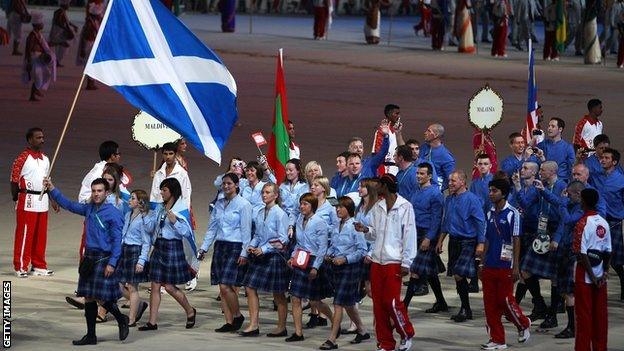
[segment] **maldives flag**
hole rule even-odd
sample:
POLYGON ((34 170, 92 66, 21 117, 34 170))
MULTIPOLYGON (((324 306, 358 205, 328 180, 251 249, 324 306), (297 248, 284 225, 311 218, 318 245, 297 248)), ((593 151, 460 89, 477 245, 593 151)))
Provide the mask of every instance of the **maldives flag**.
POLYGON ((272 168, 278 184, 284 180, 285 176, 285 166, 289 158, 290 153, 289 142, 289 137, 287 132, 288 120, 286 92, 283 68, 283 49, 279 49, 277 60, 275 91, 275 101, 272 126, 272 130, 269 145, 269 150, 267 156, 269 166, 272 168))

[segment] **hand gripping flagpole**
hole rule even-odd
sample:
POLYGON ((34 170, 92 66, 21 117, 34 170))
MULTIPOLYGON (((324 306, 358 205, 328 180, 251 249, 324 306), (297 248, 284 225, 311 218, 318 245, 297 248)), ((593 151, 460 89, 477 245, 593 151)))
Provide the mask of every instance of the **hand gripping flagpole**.
MULTIPOLYGON (((56 147, 49 169, 45 178, 49 177, 51 173, 58 155, 59 150, 61 145, 63 141, 76 104, 83 84, 85 78, 85 74, 83 73, 68 114, 66 121, 59 140, 56 147)), ((45 186, 41 194, 40 193, 39 201, 41 201, 45 192, 48 189, 45 186)))

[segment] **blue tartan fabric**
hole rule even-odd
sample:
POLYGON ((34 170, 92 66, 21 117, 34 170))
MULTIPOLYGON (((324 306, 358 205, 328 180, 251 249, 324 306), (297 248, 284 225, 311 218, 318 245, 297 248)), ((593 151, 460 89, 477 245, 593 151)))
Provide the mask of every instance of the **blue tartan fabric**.
POLYGON ((239 266, 238 263, 242 247, 242 243, 238 242, 216 241, 214 245, 214 250, 211 268, 211 285, 216 285, 221 284, 233 286, 243 286, 243 282, 247 265, 239 266))
POLYGON ((144 282, 148 281, 145 268, 142 273, 136 273, 135 270, 141 251, 141 245, 130 245, 122 244, 122 253, 117 265, 116 272, 120 283, 127 283, 135 285, 144 282))
POLYGON ((450 276, 457 275, 466 278, 472 278, 476 276, 475 257, 476 239, 467 239, 452 237, 450 237, 448 247, 448 266, 447 275, 450 276))
POLYGON ((557 266, 556 279, 557 285, 560 293, 570 294, 574 293, 574 279, 576 256, 572 251, 570 245, 557 247, 556 256, 556 262, 557 266))
POLYGON ((250 258, 243 283, 244 286, 261 291, 271 293, 283 293, 287 291, 290 281, 291 272, 285 260, 290 256, 285 256, 285 253, 271 253, 255 258, 250 258))
POLYGON ((354 306, 360 299, 360 292, 359 288, 361 276, 362 265, 361 261, 356 263, 340 265, 340 266, 333 265, 332 270, 332 279, 334 290, 334 297, 333 304, 343 306, 354 306))
POLYGON ((417 233, 423 233, 423 235, 419 235, 417 243, 418 249, 417 254, 410 267, 411 272, 419 275, 419 277, 427 277, 436 275, 443 272, 443 263, 439 265, 439 257, 435 251, 437 240, 431 241, 429 250, 425 251, 420 250, 421 244, 425 237, 426 229, 417 228, 417 233))
POLYGON ((106 301, 115 302, 122 296, 117 275, 113 274, 107 278, 104 275, 105 269, 108 264, 108 259, 110 256, 110 252, 103 252, 99 250, 86 249, 84 256, 94 260, 95 262, 93 273, 87 277, 80 275, 79 278, 77 292, 77 296, 91 298, 106 301))
POLYGON ((609 220, 610 231, 611 237, 612 249, 611 258, 610 262, 612 266, 624 265, 624 240, 622 230, 622 220, 609 220))
MULTIPOLYGON (((534 251, 530 245, 521 261, 520 266, 521 271, 524 271, 544 279, 554 279, 556 275, 556 251, 554 252, 550 251, 544 254, 539 254, 534 251)), ((526 239, 532 244, 537 234, 533 234, 526 239)))
POLYGON ((189 281, 193 278, 184 254, 183 244, 181 240, 170 240, 159 238, 155 242, 150 260, 149 273, 149 277, 150 281, 165 284, 183 284, 189 281))
MULTIPOLYGON (((304 270, 297 268, 293 268, 291 278, 291 282, 289 291, 291 295, 300 298, 305 298, 316 301, 322 300, 322 299, 333 296, 333 287, 325 264, 323 263, 318 272, 316 279, 312 280, 309 280, 308 276, 312 267, 311 263, 308 268, 304 270)), ((310 262, 313 262, 314 256, 310 256, 310 262)))

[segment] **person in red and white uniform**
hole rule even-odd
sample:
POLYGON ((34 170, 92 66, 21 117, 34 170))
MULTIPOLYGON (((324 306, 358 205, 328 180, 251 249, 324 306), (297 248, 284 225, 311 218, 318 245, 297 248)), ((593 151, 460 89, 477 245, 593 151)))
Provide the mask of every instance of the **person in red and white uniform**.
MULTIPOLYGON (((13 162, 10 182, 12 197, 16 204, 16 225, 13 262, 16 276, 25 279, 28 275, 29 267, 32 263, 32 274, 39 276, 51 276, 55 272, 48 270, 45 257, 47 234, 47 226, 49 199, 47 194, 41 196, 43 189, 43 180, 50 168, 49 158, 41 151, 44 140, 44 134, 41 128, 34 127, 29 129, 26 134, 26 139, 29 145, 13 162)), ((58 205, 52 203, 54 209, 58 212, 58 205)))
POLYGON ((592 99, 587 102, 588 113, 582 117, 580 121, 576 124, 574 137, 573 140, 573 144, 575 151, 581 148, 588 149, 594 149, 593 141, 596 136, 603 133, 603 123, 598 119, 601 115, 603 111, 602 102, 598 99, 592 99))
POLYGON ((417 254, 417 237, 414 211, 410 202, 397 194, 398 187, 396 177, 390 174, 384 174, 380 179, 380 185, 379 196, 385 199, 376 203, 370 211, 370 221, 368 227, 360 223, 355 223, 355 229, 360 232, 364 232, 366 239, 374 241, 366 258, 371 263, 370 272, 371 289, 373 302, 375 331, 379 350, 395 350, 396 343, 393 334, 395 328, 401 339, 398 351, 405 351, 411 348, 414 329, 401 298, 402 277, 409 274, 410 267, 417 254))
POLYGON ((289 155, 290 159, 300 159, 300 150, 299 146, 295 142, 295 130, 293 122, 289 120, 288 122, 288 126, 287 131, 289 138, 289 148, 290 150, 289 155))
POLYGON ((607 282, 612 246, 609 223, 597 213, 596 208, 599 197, 597 190, 587 188, 581 191, 581 204, 585 213, 576 225, 574 233, 573 250, 577 257, 577 263, 575 271, 575 287, 574 291, 576 324, 575 332, 575 350, 580 351, 590 350, 607 351, 608 321, 607 294, 607 282))
POLYGON ((384 164, 378 168, 378 174, 381 175, 386 173, 390 173, 394 175, 398 174, 399 168, 395 165, 394 158, 394 151, 398 145, 397 140, 397 130, 401 129, 400 114, 400 107, 393 104, 387 104, 384 109, 384 113, 385 117, 382 121, 379 128, 376 129, 374 136, 374 140, 372 152, 374 154, 378 153, 382 148, 383 141, 386 135, 381 129, 381 126, 387 124, 388 128, 388 133, 387 133, 389 144, 388 153, 385 155, 384 164))

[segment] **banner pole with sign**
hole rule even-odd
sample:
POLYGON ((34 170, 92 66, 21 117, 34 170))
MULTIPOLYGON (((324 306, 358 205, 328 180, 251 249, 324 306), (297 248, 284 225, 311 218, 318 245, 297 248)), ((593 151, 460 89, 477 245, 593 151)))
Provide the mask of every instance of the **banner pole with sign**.
MULTIPOLYGON (((496 171, 497 165, 496 152, 496 148, 490 134, 491 130, 502 121, 504 108, 504 103, 502 98, 499 93, 494 90, 487 84, 478 90, 471 98, 468 105, 468 115, 470 124, 478 130, 473 137, 473 146, 475 159, 480 154, 484 153, 488 155, 492 164, 492 174, 496 171)), ((475 166, 473 169, 473 178, 478 177, 478 171, 475 166)))
POLYGON ((133 140, 146 149, 154 151, 153 160, 153 168, 150 174, 152 178, 155 173, 157 166, 157 159, 158 151, 166 142, 174 142, 182 138, 180 134, 171 129, 166 125, 144 111, 140 111, 135 117, 132 126, 133 140))

